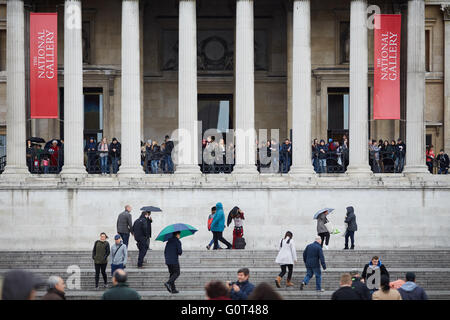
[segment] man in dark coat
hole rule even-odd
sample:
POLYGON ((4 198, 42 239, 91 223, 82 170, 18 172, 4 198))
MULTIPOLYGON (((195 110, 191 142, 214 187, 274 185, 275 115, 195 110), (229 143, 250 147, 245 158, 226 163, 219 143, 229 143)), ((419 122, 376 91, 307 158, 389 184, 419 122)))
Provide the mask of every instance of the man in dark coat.
POLYGON ((133 226, 132 223, 132 216, 130 212, 131 212, 132 208, 130 205, 126 205, 125 210, 121 213, 119 215, 117 221, 117 233, 120 234, 121 238, 122 238, 123 242, 126 246, 128 248, 129 239, 130 233, 132 233, 133 226))
POLYGON ((402 298, 402 300, 428 300, 428 297, 423 288, 420 287, 416 285, 415 280, 415 274, 412 272, 408 272, 405 277, 406 282, 398 290, 402 298))
POLYGON ((167 166, 167 172, 165 168, 164 167, 164 171, 167 173, 173 173, 174 169, 173 166, 173 162, 171 156, 172 151, 174 147, 174 145, 173 141, 171 141, 169 136, 167 134, 165 137, 165 142, 164 157, 165 163, 167 166))
POLYGON ((361 283, 361 276, 360 276, 358 271, 353 271, 349 274, 352 276, 352 289, 356 292, 360 299, 361 300, 371 300, 371 295, 370 291, 367 287, 362 281, 361 283))
POLYGON ((112 288, 104 292, 102 296, 102 300, 141 300, 141 295, 133 289, 129 288, 128 284, 126 283, 127 279, 127 274, 123 269, 119 269, 114 272, 112 280, 113 284, 112 288))
POLYGON ((151 225, 153 221, 151 217, 151 212, 148 212, 147 223, 147 235, 146 233, 147 239, 147 249, 151 248, 150 247, 150 239, 152 235, 152 227, 151 225))
POLYGON ((165 249, 164 253, 165 257, 165 262, 168 267, 169 272, 170 276, 169 280, 164 284, 166 288, 169 292, 174 294, 179 292, 175 286, 175 280, 179 277, 180 273, 180 268, 179 261, 178 257, 182 254, 182 245, 180 240, 180 231, 173 233, 172 237, 168 239, 165 249))
POLYGON ((42 297, 42 300, 66 300, 65 295, 65 284, 63 279, 57 276, 52 276, 47 280, 49 288, 48 289, 47 294, 42 297))
POLYGON ((88 173, 94 173, 95 167, 95 162, 97 151, 97 146, 95 142, 93 137, 91 137, 89 141, 86 145, 84 150, 87 154, 88 159, 87 162, 88 173))
POLYGON ((340 288, 337 290, 332 294, 331 300, 361 300, 359 296, 352 288, 352 279, 350 274, 343 274, 340 279, 340 288))
POLYGON ((114 174, 116 174, 118 171, 119 163, 121 155, 121 145, 115 137, 114 139, 113 137, 112 142, 109 147, 111 160, 112 168, 114 174))
POLYGON ((250 272, 248 268, 242 268, 238 270, 238 281, 234 283, 228 283, 228 286, 230 290, 230 296, 232 300, 247 300, 250 295, 253 291, 255 287, 252 283, 249 282, 249 272, 250 272))
POLYGON ((308 284, 308 283, 314 274, 316 277, 316 290, 319 292, 325 292, 321 287, 321 272, 320 265, 322 265, 323 270, 326 270, 326 265, 321 244, 321 238, 316 236, 315 242, 307 246, 303 252, 303 258, 307 271, 307 273, 302 283, 301 282, 300 290, 303 290, 303 287, 308 284))
POLYGON ((386 268, 382 263, 378 256, 374 256, 368 264, 366 264, 361 275, 362 278, 369 289, 371 289, 371 293, 372 293, 380 288, 375 287, 376 282, 377 282, 375 277, 372 276, 379 271, 380 279, 382 275, 389 277, 389 274, 386 268))
POLYGON ((347 225, 347 229, 345 235, 345 245, 344 250, 349 249, 348 247, 348 243, 349 237, 351 240, 351 247, 350 249, 354 249, 354 234, 357 229, 356 217, 354 213, 354 207, 350 206, 346 208, 347 212, 346 215, 345 222, 347 225))
POLYGON ((401 173, 403 170, 405 160, 406 152, 406 145, 402 142, 403 141, 399 138, 395 147, 395 173, 401 173))
POLYGON ((135 221, 133 225, 133 231, 134 237, 137 243, 138 251, 139 249, 138 262, 137 267, 142 268, 145 255, 146 255, 148 249, 147 244, 147 233, 148 235, 147 223, 148 212, 143 212, 140 217, 140 218, 135 221))
POLYGON ((448 174, 448 170, 450 165, 449 155, 445 154, 443 149, 441 149, 436 159, 439 164, 439 169, 438 174, 448 174))

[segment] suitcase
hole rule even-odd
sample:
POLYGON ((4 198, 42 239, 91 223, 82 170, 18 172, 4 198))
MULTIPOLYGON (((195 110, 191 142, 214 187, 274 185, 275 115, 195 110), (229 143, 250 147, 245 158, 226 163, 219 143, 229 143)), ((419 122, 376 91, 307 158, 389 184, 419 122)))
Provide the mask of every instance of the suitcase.
POLYGON ((236 238, 235 243, 235 249, 245 249, 246 244, 245 240, 246 239, 242 237, 240 238, 236 238))

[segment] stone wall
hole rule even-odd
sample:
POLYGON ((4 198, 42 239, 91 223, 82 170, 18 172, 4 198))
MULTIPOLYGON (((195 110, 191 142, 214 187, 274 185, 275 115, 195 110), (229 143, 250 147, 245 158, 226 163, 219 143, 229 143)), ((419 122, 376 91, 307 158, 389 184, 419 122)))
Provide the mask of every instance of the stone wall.
MULTIPOLYGON (((294 180, 288 176, 270 175, 260 175, 251 180, 240 180, 230 176, 205 176, 195 179, 156 175, 137 181, 121 181, 116 178, 88 178, 80 183, 67 182, 55 177, 32 177, 23 185, 0 180, 0 250, 89 250, 101 231, 110 235, 110 243, 115 232, 116 218, 126 204, 133 205, 133 220, 139 217, 139 207, 146 205, 161 206, 163 213, 153 213, 153 240, 166 225, 180 222, 189 224, 200 230, 194 236, 183 239, 184 249, 204 249, 213 235, 206 230, 207 215, 218 200, 223 203, 226 214, 235 204, 245 211, 244 233, 249 249, 276 249, 280 239, 288 229, 292 231, 299 247, 311 242, 316 234, 316 223, 312 217, 315 212, 324 207, 336 208, 329 219, 342 230, 346 206, 353 206, 357 215, 358 231, 356 235, 357 248, 365 249, 418 248, 450 248, 450 182, 446 176, 434 176, 425 181, 408 179, 402 176, 381 175, 366 181, 351 180, 345 176, 318 178, 306 181, 294 180)), ((338 235, 331 237, 330 249, 343 249, 344 238, 338 235)), ((232 228, 226 228, 224 233, 225 239, 232 240, 232 228)), ((162 249, 164 244, 152 241, 152 249, 162 249)), ((131 248, 136 249, 133 240, 131 248)))

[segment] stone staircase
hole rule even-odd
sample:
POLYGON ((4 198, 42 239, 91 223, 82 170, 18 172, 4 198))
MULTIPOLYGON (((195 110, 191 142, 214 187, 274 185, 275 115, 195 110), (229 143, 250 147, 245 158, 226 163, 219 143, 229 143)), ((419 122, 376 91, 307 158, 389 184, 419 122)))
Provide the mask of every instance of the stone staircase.
MULTIPOLYGON (((146 257, 147 262, 142 269, 136 269, 137 251, 130 251, 127 268, 129 285, 140 293, 144 299, 185 299, 200 300, 205 299, 204 288, 205 283, 214 279, 225 281, 235 281, 237 269, 247 266, 250 270, 250 281, 255 284, 266 281, 275 288, 274 279, 280 271, 279 266, 274 262, 277 252, 273 251, 224 250, 212 251, 185 251, 180 258, 181 274, 176 283, 180 293, 175 295, 168 293, 163 285, 168 278, 168 272, 164 262, 163 251, 150 250, 146 257)), ((315 281, 314 277, 304 291, 299 292, 299 285, 306 272, 303 263, 297 263, 294 267, 293 281, 296 287, 276 289, 285 299, 330 299, 332 293, 338 288, 340 275, 353 269, 361 270, 373 255, 378 255, 390 273, 391 281, 403 278, 407 271, 415 271, 417 284, 425 289, 431 299, 450 299, 450 250, 366 250, 344 251, 330 250, 324 252, 328 270, 323 272, 322 286, 326 291, 320 294, 315 292, 315 281)), ((45 279, 52 275, 59 275, 66 281, 73 274, 67 272, 70 265, 80 267, 80 289, 67 289, 67 299, 99 299, 105 289, 98 290, 94 289, 94 269, 90 252, 29 251, 31 252, 0 252, 0 276, 12 269, 21 269, 30 270, 45 279)), ((107 267, 109 285, 111 285, 110 266, 107 267)), ((298 252, 299 261, 301 261, 302 252, 298 252)), ((46 292, 40 291, 37 296, 42 296, 46 292)))

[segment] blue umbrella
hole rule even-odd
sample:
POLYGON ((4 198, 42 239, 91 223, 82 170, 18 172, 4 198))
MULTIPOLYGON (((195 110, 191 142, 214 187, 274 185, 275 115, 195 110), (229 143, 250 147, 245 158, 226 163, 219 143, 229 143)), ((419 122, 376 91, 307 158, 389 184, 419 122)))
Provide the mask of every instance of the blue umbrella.
POLYGON ((324 208, 315 213, 314 217, 313 218, 313 219, 317 219, 320 214, 326 211, 328 211, 328 213, 330 213, 335 209, 331 208, 324 208))
POLYGON ((157 237, 156 240, 164 242, 173 237, 173 233, 176 232, 180 231, 180 238, 182 238, 193 234, 198 231, 198 230, 191 226, 187 224, 179 223, 175 223, 177 224, 170 225, 163 229, 157 237))

